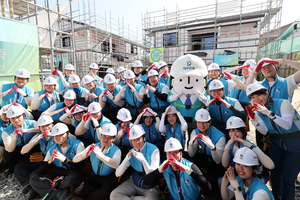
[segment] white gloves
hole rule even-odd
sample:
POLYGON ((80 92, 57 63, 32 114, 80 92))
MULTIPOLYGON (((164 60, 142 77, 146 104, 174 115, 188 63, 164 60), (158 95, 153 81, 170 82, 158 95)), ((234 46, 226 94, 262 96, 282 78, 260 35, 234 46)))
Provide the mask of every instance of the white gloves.
POLYGON ((270 114, 273 113, 264 106, 260 104, 255 104, 255 107, 256 111, 257 111, 263 114, 268 116, 268 117, 272 118, 274 117, 270 114))
POLYGON ((203 94, 198 91, 197 92, 197 93, 199 101, 200 101, 206 105, 208 108, 209 104, 207 97, 203 94))
POLYGON ((222 103, 228 108, 230 108, 232 105, 227 102, 221 98, 217 99, 222 103))
POLYGON ((215 145, 214 145, 209 137, 202 134, 198 134, 197 136, 199 136, 201 141, 208 147, 212 150, 215 149, 215 145))
POLYGON ((54 150, 53 153, 53 155, 52 155, 54 159, 56 159, 62 162, 64 162, 66 159, 66 157, 61 153, 57 150, 54 150))
POLYGON ((146 160, 143 154, 139 152, 137 152, 136 156, 135 156, 138 160, 142 162, 142 163, 146 161, 146 160))
POLYGON ((93 151, 92 145, 90 145, 84 149, 81 153, 81 157, 84 158, 88 157, 91 153, 92 149, 93 151))
POLYGON ((158 167, 158 171, 161 173, 166 170, 169 166, 170 164, 170 160, 166 160, 158 167))
POLYGON ((27 95, 22 89, 18 88, 16 91, 23 96, 23 97, 27 95))
POLYGON ((176 169, 181 170, 179 171, 184 171, 190 175, 193 171, 191 168, 192 167, 189 167, 179 162, 172 156, 170 156, 169 159, 173 164, 177 165, 176 169))
POLYGON ((96 145, 93 149, 93 151, 97 157, 101 160, 103 160, 105 157, 105 155, 103 154, 101 149, 97 146, 96 145))

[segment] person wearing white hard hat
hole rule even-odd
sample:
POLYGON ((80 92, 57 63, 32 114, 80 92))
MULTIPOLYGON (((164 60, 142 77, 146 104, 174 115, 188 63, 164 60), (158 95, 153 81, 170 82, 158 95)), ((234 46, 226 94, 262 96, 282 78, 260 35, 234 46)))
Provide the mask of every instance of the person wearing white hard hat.
POLYGON ((88 106, 88 104, 86 101, 86 96, 89 96, 85 94, 89 93, 89 91, 87 89, 80 86, 81 85, 80 82, 81 81, 79 76, 77 75, 71 75, 69 78, 69 83, 64 80, 63 80, 65 87, 65 89, 60 92, 61 101, 63 101, 64 93, 69 90, 73 90, 75 92, 76 96, 75 103, 77 103, 84 106, 88 106))
POLYGON ((51 74, 53 75, 57 75, 61 78, 58 79, 58 86, 59 84, 58 92, 62 92, 60 91, 64 90, 65 86, 65 82, 69 82, 69 77, 74 74, 75 74, 75 67, 71 64, 67 64, 64 68, 65 77, 63 74, 59 69, 55 69, 51 74))
POLYGON ((116 117, 119 110, 124 104, 124 100, 120 100, 119 104, 117 104, 115 103, 116 99, 116 96, 122 88, 121 86, 116 84, 116 81, 115 76, 111 75, 112 74, 108 74, 104 77, 104 81, 106 88, 101 94, 99 97, 99 102, 102 108, 102 112, 104 116, 109 117, 112 122, 113 123, 115 124, 119 121, 118 120, 116 117), (118 105, 123 105, 119 107, 118 105))
MULTIPOLYGON (((234 167, 229 167, 225 173, 223 177, 222 183, 221 190, 222 199, 229 200, 235 197, 236 200, 250 199, 261 200, 276 200, 272 194, 266 185, 266 184, 261 181, 256 175, 257 168, 259 164, 259 160, 255 152, 250 149, 246 147, 238 149, 235 155, 233 160, 235 163, 235 170, 234 172, 234 167), (235 176, 235 172, 239 175, 237 177, 235 176), (230 186, 227 185, 230 181, 230 186)), ((271 190, 274 191, 274 189, 271 190)))
POLYGON ((26 85, 29 81, 30 75, 29 71, 25 69, 19 69, 15 72, 14 83, 10 83, 4 84, 0 86, 0 106, 2 107, 11 103, 14 101, 19 104, 21 104, 24 108, 28 109, 26 108, 31 105, 31 101, 34 94, 34 90, 28 86, 26 85))
POLYGON ((5 149, 5 159, 9 166, 9 171, 6 173, 13 173, 15 165, 18 163, 20 158, 25 157, 25 158, 28 156, 22 156, 20 152, 22 147, 29 142, 34 135, 38 130, 34 128, 36 123, 36 121, 27 119, 25 119, 24 114, 25 112, 19 104, 19 106, 13 105, 11 104, 7 110, 6 113, 8 119, 9 117, 10 123, 2 132, 2 137, 5 149))
POLYGON ((145 178, 145 184, 150 185, 156 182, 163 177, 165 179, 170 192, 168 199, 177 199, 184 200, 182 199, 190 200, 201 199, 205 199, 201 194, 202 191, 207 191, 211 190, 211 186, 208 180, 204 176, 200 169, 194 164, 188 160, 182 157, 182 153, 183 149, 180 142, 176 138, 171 138, 166 141, 164 148, 167 156, 167 160, 166 160, 154 171, 148 174, 145 178))
POLYGON ((152 144, 145 141, 145 133, 142 128, 138 125, 134 125, 130 130, 129 139, 132 143, 133 149, 129 151, 125 158, 122 162, 117 168, 115 173, 117 177, 121 176, 126 171, 129 166, 133 167, 134 171, 130 179, 124 182, 111 192, 110 197, 111 200, 120 200, 125 198, 134 199, 134 198, 159 200, 159 194, 157 190, 153 188, 156 184, 148 185, 143 184, 145 175, 146 175, 155 170, 159 167, 160 161, 159 151, 156 146, 152 144))
POLYGON ((282 59, 275 59, 273 60, 269 58, 261 58, 258 63, 255 69, 251 71, 250 75, 245 87, 246 88, 249 84, 254 83, 254 78, 256 73, 261 72, 262 74, 265 78, 260 82, 259 83, 263 85, 267 90, 270 96, 275 99, 285 99, 290 101, 291 103, 293 96, 295 87, 300 83, 300 63, 297 61, 288 60, 282 59), (278 64, 283 64, 291 67, 298 70, 296 73, 291 75, 286 78, 280 77, 277 73, 277 69, 276 65, 280 65, 278 64))
MULTIPOLYGON (((115 72, 113 68, 108 68, 106 71, 106 75, 110 74, 111 75, 115 77, 115 72)), ((106 84, 102 78, 102 85, 104 86, 101 86, 105 89, 107 89, 106 86, 106 84)), ((116 80, 115 81, 116 83, 116 80)))
POLYGON ((122 66, 121 65, 118 69, 119 79, 117 81, 117 85, 120 85, 122 87, 126 84, 125 81, 124 77, 124 73, 126 70, 127 69, 122 66))
POLYGON ((213 126, 211 126, 211 117, 209 113, 206 109, 201 108, 196 112, 195 119, 197 122, 197 128, 192 131, 188 145, 188 153, 190 160, 194 163, 199 167, 207 170, 205 176, 211 184, 213 191, 217 193, 219 189, 217 185, 217 180, 224 175, 224 169, 221 163, 223 153, 226 141, 225 136, 222 132, 213 126), (197 153, 197 148, 201 149, 202 153, 197 153))
POLYGON ((89 67, 90 72, 86 75, 91 75, 94 79, 95 86, 96 85, 100 87, 104 87, 102 85, 102 78, 97 75, 99 68, 99 66, 95 63, 91 63, 89 67))
POLYGON ((3 166, 4 168, 4 162, 2 162, 4 157, 5 150, 2 137, 2 133, 5 128, 10 124, 9 117, 8 119, 6 114, 7 108, 11 105, 7 105, 3 106, 0 110, 0 171, 3 166))
POLYGON ((139 108, 143 106, 144 102, 143 103, 144 88, 142 85, 135 83, 135 76, 132 70, 126 70, 124 74, 124 77, 126 81, 126 85, 124 85, 117 95, 115 99, 115 102, 118 106, 123 107, 123 103, 124 104, 122 100, 125 99, 126 103, 125 107, 129 110, 131 114, 134 121, 139 113, 139 108))
POLYGON ((166 84, 170 89, 170 76, 168 72, 169 70, 167 63, 163 62, 165 61, 160 61, 158 64, 158 69, 160 74, 159 77, 159 82, 162 83, 166 84))
POLYGON ((28 196, 32 196, 36 193, 33 191, 31 191, 32 187, 29 183, 30 177, 39 172, 36 171, 41 165, 44 157, 47 153, 50 148, 54 143, 53 137, 51 137, 51 132, 53 125, 53 119, 49 116, 42 116, 38 119, 37 123, 40 133, 34 135, 28 143, 21 148, 21 154, 26 154, 34 149, 39 146, 40 151, 35 153, 30 157, 30 161, 24 161, 17 164, 14 169, 15 174, 16 178, 22 186, 22 194, 26 194, 29 192, 28 196))
POLYGON ((220 66, 216 63, 211 63, 208 67, 208 74, 210 78, 207 82, 206 88, 208 88, 211 82, 211 81, 215 80, 219 80, 223 83, 224 87, 224 92, 225 96, 229 96, 229 95, 231 91, 235 86, 236 84, 235 82, 231 80, 227 80, 223 75, 221 72, 220 66))
POLYGON ((115 169, 119 166, 121 159, 121 151, 113 142, 117 133, 116 127, 112 123, 108 123, 103 126, 100 138, 100 142, 89 146, 83 151, 74 157, 74 162, 78 162, 83 160, 89 157, 91 162, 92 168, 92 173, 87 175, 73 182, 70 187, 71 194, 87 199, 99 199, 101 200, 108 199, 110 194, 112 190, 116 188, 117 184, 117 180, 114 173, 115 169))
POLYGON ((56 103, 50 107, 40 115, 46 115, 51 116, 55 123, 61 121, 59 120, 62 115, 72 108, 75 104, 76 95, 74 91, 73 90, 69 90, 65 92, 63 98, 64 96, 64 100, 65 101, 56 103))
POLYGON ((148 77, 150 85, 148 83, 146 86, 144 91, 144 95, 143 99, 145 104, 150 103, 150 107, 160 116, 170 104, 167 100, 169 91, 169 87, 168 86, 164 84, 159 82, 159 75, 157 71, 153 69, 148 72, 148 77))
POLYGON ((172 106, 168 106, 165 111, 162 115, 159 127, 159 132, 167 138, 165 139, 168 139, 172 137, 178 139, 181 143, 181 145, 185 147, 186 139, 186 134, 188 126, 185 120, 179 111, 177 111, 177 109, 172 106), (168 122, 166 124, 165 119, 165 118, 167 117, 166 121, 168 122))
POLYGON ((144 87, 146 86, 145 82, 147 82, 147 76, 146 76, 142 74, 143 69, 143 65, 141 61, 140 60, 136 60, 133 64, 132 71, 134 72, 135 78, 135 83, 138 84, 142 85, 144 87))
POLYGON ((72 183, 76 180, 82 176, 82 172, 83 162, 75 163, 73 160, 75 156, 84 150, 84 144, 79 140, 68 136, 70 133, 68 128, 66 124, 61 123, 57 123, 52 127, 51 134, 55 143, 51 146, 46 155, 43 161, 43 163, 39 168, 39 173, 30 178, 30 182, 29 182, 33 189, 43 198, 53 186, 53 181, 56 177, 65 176, 62 180, 52 193, 47 196, 47 199, 66 199, 66 195, 69 194, 69 188, 72 183))
POLYGON ((245 111, 238 100, 230 97, 225 96, 225 92, 223 83, 219 80, 213 80, 209 86, 209 92, 213 99, 212 100, 208 102, 207 100, 203 101, 207 107, 208 106, 209 110, 211 114, 215 119, 213 123, 213 127, 214 126, 218 129, 224 133, 227 133, 226 126, 226 121, 230 118, 228 117, 235 116, 240 117, 241 119, 245 121, 247 117, 247 115, 245 111))
POLYGON ((99 135, 100 137, 102 126, 107 123, 111 123, 111 121, 109 119, 102 115, 102 110, 101 105, 97 102, 92 102, 88 107, 88 114, 87 112, 84 116, 83 114, 82 120, 76 128, 75 133, 76 136, 78 136, 82 135, 88 131, 94 142, 99 142, 100 140, 101 139, 97 136, 99 135))
POLYGON ((299 115, 295 109, 289 101, 285 99, 274 99, 270 96, 265 87, 257 83, 248 85, 246 89, 246 93, 252 102, 251 106, 246 107, 247 112, 250 119, 255 126, 262 127, 259 131, 262 134, 270 134, 270 138, 271 142, 269 152, 269 156, 273 161, 276 167, 271 170, 271 182, 274 196, 281 197, 284 199, 295 199, 295 182, 300 169, 300 162, 298 158, 300 157, 300 148, 299 144, 300 140, 300 120, 299 115))
POLYGON ((134 123, 135 125, 139 125, 140 124, 145 132, 146 141, 151 143, 157 146, 161 153, 163 152, 163 144, 164 144, 161 138, 161 134, 159 131, 160 119, 157 113, 151 109, 152 108, 147 107, 139 114, 135 122, 134 123))
POLYGON ((41 113, 48 109, 50 107, 54 104, 58 102, 59 102, 60 98, 59 99, 59 94, 55 89, 57 83, 54 77, 47 77, 44 81, 44 87, 45 89, 35 93, 32 99, 31 103, 32 115, 33 115, 35 120, 36 120, 40 117, 41 113))
POLYGON ((90 104, 92 102, 99 102, 99 97, 101 93, 105 91, 106 90, 102 87, 98 87, 100 86, 95 85, 95 80, 91 75, 87 75, 83 77, 82 81, 85 86, 86 87, 88 91, 85 94, 85 101, 89 103, 86 104, 90 104))

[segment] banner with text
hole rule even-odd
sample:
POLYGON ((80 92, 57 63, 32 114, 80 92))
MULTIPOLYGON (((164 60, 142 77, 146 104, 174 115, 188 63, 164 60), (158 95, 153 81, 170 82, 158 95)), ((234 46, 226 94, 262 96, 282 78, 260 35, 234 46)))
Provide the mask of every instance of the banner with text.
POLYGON ((215 55, 214 58, 214 63, 216 63, 221 66, 227 66, 238 65, 238 54, 233 54, 231 55, 215 55))

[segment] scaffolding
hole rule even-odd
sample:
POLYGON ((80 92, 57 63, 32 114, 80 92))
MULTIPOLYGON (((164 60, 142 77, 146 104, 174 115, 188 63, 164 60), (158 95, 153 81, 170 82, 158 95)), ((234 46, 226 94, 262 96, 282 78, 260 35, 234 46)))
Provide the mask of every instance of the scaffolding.
MULTIPOLYGON (((208 64, 214 62, 214 55, 226 55, 234 53, 238 53, 239 61, 244 61, 248 59, 257 59, 258 52, 260 48, 273 41, 280 35, 282 0, 264 0, 259 3, 246 2, 245 0, 231 0, 220 3, 216 0, 214 4, 182 10, 176 7, 176 11, 170 12, 166 9, 143 13, 144 46, 148 48, 164 47, 163 58, 170 66, 178 57, 188 53, 199 55, 208 64)), ((273 49, 263 49, 262 56, 267 55, 270 50, 275 54, 279 52, 279 40, 273 49)))

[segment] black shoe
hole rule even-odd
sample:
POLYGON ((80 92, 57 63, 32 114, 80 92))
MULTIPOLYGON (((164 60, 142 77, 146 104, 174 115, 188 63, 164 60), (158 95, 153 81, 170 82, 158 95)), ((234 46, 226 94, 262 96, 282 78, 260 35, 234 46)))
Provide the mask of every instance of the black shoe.
POLYGON ((30 184, 27 184, 22 187, 22 192, 23 194, 27 194, 32 188, 30 184))
POLYGON ((70 194, 69 188, 62 190, 58 193, 59 195, 59 200, 64 200, 68 198, 70 194))
POLYGON ((34 199, 38 197, 39 196, 37 192, 32 189, 28 192, 27 197, 27 199, 34 199))

